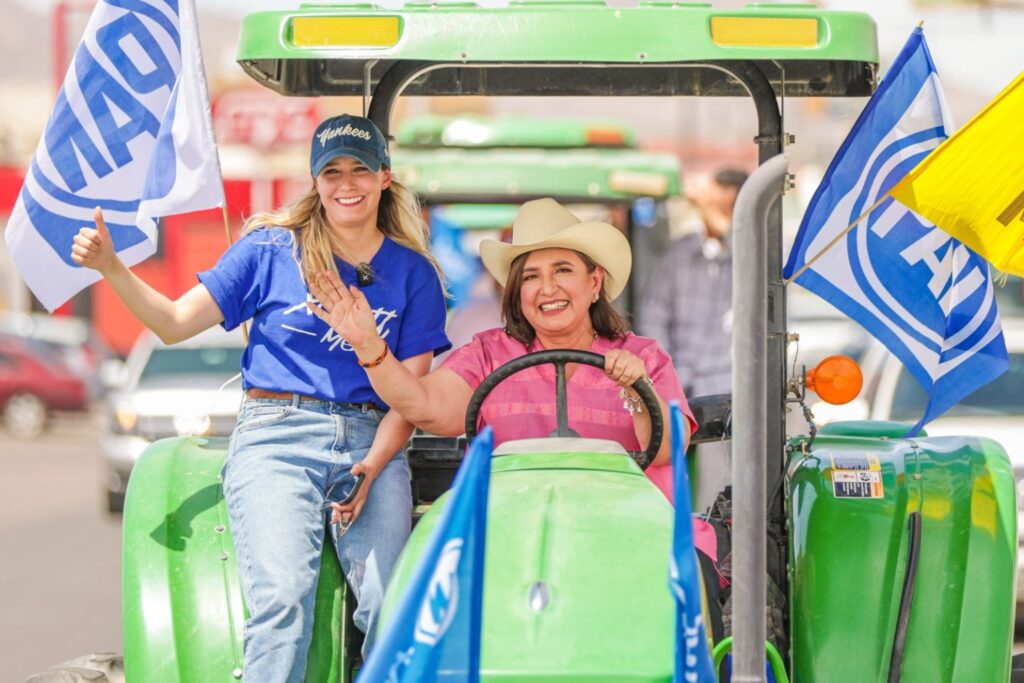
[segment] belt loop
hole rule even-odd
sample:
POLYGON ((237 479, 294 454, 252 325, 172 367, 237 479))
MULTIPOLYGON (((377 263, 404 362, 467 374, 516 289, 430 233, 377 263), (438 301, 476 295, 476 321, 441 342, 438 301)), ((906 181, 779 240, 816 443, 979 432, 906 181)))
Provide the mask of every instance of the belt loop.
POLYGON ((300 404, 301 399, 301 395, 297 393, 292 393, 292 408, 298 408, 300 404))

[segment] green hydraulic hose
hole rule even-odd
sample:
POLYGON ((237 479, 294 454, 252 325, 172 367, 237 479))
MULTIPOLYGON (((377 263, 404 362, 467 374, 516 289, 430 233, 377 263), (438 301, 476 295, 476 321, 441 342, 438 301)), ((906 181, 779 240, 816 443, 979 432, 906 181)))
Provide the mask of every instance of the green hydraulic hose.
MULTIPOLYGON (((772 673, 777 683, 790 683, 780 655, 777 650, 771 642, 765 641, 765 648, 772 673)), ((733 640, 732 635, 720 641, 714 648, 712 655, 716 672, 719 670, 722 661, 727 653, 732 650, 733 640)))

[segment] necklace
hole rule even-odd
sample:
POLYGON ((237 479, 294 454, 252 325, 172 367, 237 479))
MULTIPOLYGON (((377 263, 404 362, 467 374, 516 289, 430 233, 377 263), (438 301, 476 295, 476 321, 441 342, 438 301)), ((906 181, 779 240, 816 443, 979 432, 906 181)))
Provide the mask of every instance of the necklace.
POLYGON ((374 273, 372 268, 368 262, 361 262, 356 265, 357 282, 359 286, 364 287, 371 285, 374 280, 374 273))

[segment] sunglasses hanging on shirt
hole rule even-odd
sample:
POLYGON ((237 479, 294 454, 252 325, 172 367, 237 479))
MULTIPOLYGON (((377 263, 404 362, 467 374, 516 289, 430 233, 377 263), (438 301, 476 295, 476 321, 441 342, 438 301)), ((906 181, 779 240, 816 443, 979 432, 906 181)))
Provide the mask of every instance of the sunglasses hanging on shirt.
POLYGON ((356 266, 357 282, 359 286, 364 287, 371 285, 373 283, 374 277, 373 271, 370 265, 365 262, 361 262, 356 266))

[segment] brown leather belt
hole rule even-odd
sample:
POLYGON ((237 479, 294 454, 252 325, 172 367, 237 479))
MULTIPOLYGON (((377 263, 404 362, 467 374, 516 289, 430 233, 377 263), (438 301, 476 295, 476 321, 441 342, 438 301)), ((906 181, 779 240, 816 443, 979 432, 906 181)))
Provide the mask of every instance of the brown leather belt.
MULTIPOLYGON (((249 388, 246 392, 247 398, 260 399, 294 400, 296 394, 292 392, 279 392, 256 388, 249 388)), ((364 410, 369 409, 381 411, 385 411, 386 409, 372 402, 358 403, 332 402, 341 405, 348 406, 364 410)), ((316 401, 333 402, 311 396, 303 395, 298 395, 299 401, 316 401)))

